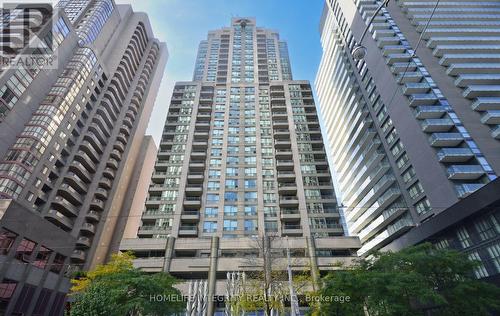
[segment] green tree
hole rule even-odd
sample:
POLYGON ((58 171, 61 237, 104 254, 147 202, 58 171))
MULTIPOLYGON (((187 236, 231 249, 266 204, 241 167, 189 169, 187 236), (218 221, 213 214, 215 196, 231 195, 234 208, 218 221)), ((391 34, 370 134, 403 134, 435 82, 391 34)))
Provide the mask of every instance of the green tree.
POLYGON ((490 315, 490 311, 500 311, 500 288, 488 283, 473 278, 472 272, 477 263, 471 261, 462 253, 456 251, 434 249, 432 245, 428 243, 404 249, 399 252, 377 252, 366 258, 359 259, 352 267, 345 267, 339 271, 329 273, 323 280, 323 287, 318 296, 318 301, 313 310, 312 315, 330 315, 357 316, 361 315, 398 316, 438 315, 442 316, 473 315, 490 315), (349 301, 342 302, 338 299, 349 297, 349 301))
POLYGON ((85 273, 72 280, 72 294, 75 300, 71 307, 70 316, 99 315, 113 316, 154 315, 172 315, 183 310, 184 305, 180 292, 173 287, 177 280, 165 273, 149 274, 133 267, 132 262, 133 256, 126 253, 113 255, 111 261, 107 264, 98 266, 93 270, 85 273))

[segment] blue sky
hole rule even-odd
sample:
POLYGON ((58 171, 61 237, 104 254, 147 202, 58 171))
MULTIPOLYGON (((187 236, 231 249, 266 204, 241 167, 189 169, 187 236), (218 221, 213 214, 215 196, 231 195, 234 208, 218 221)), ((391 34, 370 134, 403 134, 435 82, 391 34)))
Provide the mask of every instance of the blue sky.
POLYGON ((161 87, 149 125, 147 133, 153 135, 157 144, 160 138, 168 107, 173 86, 176 81, 191 81, 198 44, 200 40, 205 39, 208 31, 230 25, 231 17, 242 16, 256 17, 258 26, 278 30, 280 34, 280 38, 288 42, 293 75, 294 79, 309 80, 313 83, 321 56, 321 50, 318 27, 324 1, 320 0, 115 0, 117 4, 126 3, 132 4, 134 10, 148 13, 156 37, 166 42, 170 53, 161 87))

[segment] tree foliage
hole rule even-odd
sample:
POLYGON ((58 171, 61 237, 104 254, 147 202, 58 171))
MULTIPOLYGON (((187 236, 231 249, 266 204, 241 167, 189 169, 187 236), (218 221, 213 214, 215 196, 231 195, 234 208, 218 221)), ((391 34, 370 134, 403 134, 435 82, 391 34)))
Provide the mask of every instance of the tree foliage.
POLYGON ((133 256, 128 253, 113 255, 111 261, 107 264, 97 266, 94 270, 87 272, 82 276, 72 280, 72 294, 75 300, 71 307, 70 316, 99 315, 113 316, 136 315, 171 315, 182 310, 184 306, 180 292, 172 286, 177 282, 174 278, 165 273, 149 274, 133 267, 132 262, 133 256))
POLYGON ((407 248, 399 252, 377 252, 366 258, 360 259, 351 267, 345 267, 341 270, 328 274, 323 280, 324 286, 320 292, 318 304, 314 308, 313 315, 341 315, 348 316, 352 315, 403 316, 434 315, 450 316, 465 315, 490 315, 490 311, 500 311, 500 288, 472 277, 472 270, 477 263, 471 261, 463 254, 456 251, 434 249, 431 244, 424 244, 407 248), (331 298, 349 296, 349 301, 343 303, 331 298))

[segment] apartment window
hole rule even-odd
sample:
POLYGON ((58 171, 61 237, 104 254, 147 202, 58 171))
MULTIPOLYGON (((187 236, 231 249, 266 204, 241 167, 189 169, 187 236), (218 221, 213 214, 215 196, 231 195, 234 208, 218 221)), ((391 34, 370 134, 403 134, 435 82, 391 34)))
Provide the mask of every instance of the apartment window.
POLYGON ((210 218, 219 216, 218 215, 218 208, 216 207, 209 207, 205 208, 204 216, 206 217, 210 217, 210 218))
POLYGON ((405 183, 407 183, 414 179, 416 175, 415 170, 411 166, 403 173, 402 177, 405 183))
POLYGON ((219 195, 217 194, 207 194, 206 199, 207 203, 217 203, 219 200, 219 195))
POLYGON ((235 220, 224 220, 223 225, 223 230, 226 231, 233 231, 237 230, 237 221, 235 220))
POLYGON ((220 187, 220 183, 217 181, 209 181, 207 184, 207 189, 210 191, 218 191, 220 187))
POLYGON ((457 229, 457 236, 460 243, 463 248, 466 248, 471 246, 472 244, 470 236, 466 229, 463 227, 461 227, 457 229))
POLYGON ((413 200, 415 198, 424 192, 423 188, 420 183, 421 182, 417 182, 411 186, 408 190, 410 196, 413 200))
POLYGON ((449 240, 447 239, 443 239, 439 241, 434 245, 436 249, 448 249, 450 245, 449 244, 449 240))
POLYGON ((226 168, 226 176, 230 176, 235 177, 233 176, 238 176, 238 168, 237 168, 230 167, 226 168))
POLYGON ((224 200, 227 201, 233 202, 237 201, 238 197, 238 196, 237 192, 229 191, 230 192, 225 192, 224 196, 224 200))
POLYGON ((244 197, 246 202, 247 201, 257 201, 257 192, 245 192, 244 197))
POLYGON ((17 282, 13 280, 7 279, 3 279, 1 283, 0 284, 0 298, 1 298, 0 302, 0 306, 5 307, 5 309, 8 305, 10 301, 17 286, 17 282))
POLYGON ((211 151, 211 156, 222 156, 222 149, 220 148, 212 148, 211 151))
POLYGON ((468 258, 473 261, 476 261, 477 265, 474 268, 474 273, 477 279, 478 278, 483 278, 488 276, 489 275, 478 253, 476 251, 474 252, 469 253, 468 258))
POLYGON ((245 176, 257 176, 257 169, 255 168, 245 168, 245 176))
POLYGON ((25 238, 23 238, 23 239, 19 245, 16 250, 15 257, 17 259, 24 262, 29 262, 31 256, 36 246, 36 243, 32 241, 25 238))
POLYGON ((239 157, 235 156, 228 156, 227 159, 227 164, 230 165, 237 165, 239 162, 239 157))
POLYGON ((475 222, 475 226, 478 232, 480 237, 483 241, 494 237, 498 234, 500 233, 500 227, 498 223, 493 215, 488 216, 490 217, 480 219, 475 222))
POLYGON ((244 211, 245 215, 248 216, 256 216, 257 214, 257 210, 256 206, 252 205, 253 206, 245 206, 244 211))
POLYGON ((18 235, 14 233, 2 228, 0 231, 0 254, 5 255, 7 255, 18 235))
POLYGON ((391 152, 394 157, 396 157, 402 152, 404 148, 401 142, 399 141, 398 140, 392 148, 391 147, 391 152))
POLYGON ((244 230, 247 231, 253 231, 257 230, 257 220, 245 220, 244 223, 244 230))
POLYGON ((213 167, 220 167, 222 163, 221 159, 215 158, 217 159, 210 159, 210 166, 213 167))
POLYGON ((54 273, 58 274, 63 270, 64 264, 66 257, 58 253, 56 253, 52 264, 50 267, 50 271, 54 273))
POLYGON ((245 180, 245 188, 247 189, 251 189, 256 188, 256 183, 258 182, 254 179, 249 179, 251 180, 245 180))
POLYGON ((264 203, 275 203, 276 201, 276 195, 273 193, 264 193, 264 203))
POLYGON ((178 191, 170 190, 166 190, 168 191, 163 191, 161 196, 161 200, 171 201, 176 200, 176 199, 178 195, 178 191))
POLYGON ((217 231, 217 222, 215 221, 205 221, 203 225, 203 232, 208 233, 212 233, 217 231))
POLYGON ((238 188, 238 180, 236 179, 229 179, 225 181, 225 185, 226 189, 234 189, 238 188))
POLYGON ((486 248, 489 254, 491 262, 492 262, 498 272, 500 272, 500 243, 496 243, 491 246, 486 248))
POLYGON ((214 138, 213 140, 212 138, 212 145, 215 146, 222 146, 223 144, 223 140, 218 138, 214 138))
POLYGON ((405 152, 403 153, 400 158, 399 157, 396 161, 396 165, 401 169, 408 163, 409 159, 405 152))
POLYGON ((225 205, 224 208, 224 216, 236 216, 238 211, 237 206, 233 205, 225 205))
POLYGON ((415 204, 415 208, 418 214, 421 215, 422 215, 430 211, 431 209, 430 203, 426 197, 415 204))
POLYGON ((33 263, 33 265, 41 269, 44 269, 48 263, 50 257, 53 251, 43 246, 41 246, 39 250, 33 263))
POLYGON ((233 146, 228 146, 227 149, 228 154, 238 154, 239 152, 239 147, 233 146))
POLYGON ((245 150, 244 148, 246 154, 256 154, 256 147, 254 146, 245 146, 245 150))
POLYGON ((271 190, 275 188, 275 184, 274 181, 264 180, 263 183, 264 190, 271 190))
POLYGON ((265 230, 267 231, 276 232, 278 230, 278 226, 277 221, 266 221, 264 222, 265 226, 265 230))
POLYGON ((219 170, 209 170, 209 178, 220 178, 221 174, 221 171, 219 170))

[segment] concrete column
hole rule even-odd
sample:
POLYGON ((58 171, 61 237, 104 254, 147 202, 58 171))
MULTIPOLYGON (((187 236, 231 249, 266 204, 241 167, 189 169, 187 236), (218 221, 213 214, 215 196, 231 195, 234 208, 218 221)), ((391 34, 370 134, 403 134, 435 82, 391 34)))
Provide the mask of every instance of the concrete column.
POLYGON ((207 312, 207 316, 213 316, 215 311, 215 301, 214 299, 216 287, 216 282, 217 264, 219 244, 219 236, 213 236, 211 240, 210 264, 209 268, 208 281, 208 299, 207 312))
POLYGON ((163 272, 169 272, 170 268, 171 261, 173 254, 174 247, 175 241, 175 237, 171 236, 170 236, 168 237, 167 238, 167 242, 165 250, 165 256, 163 268, 163 272))
POLYGON ((308 251, 311 267, 311 274, 313 282, 313 289, 318 291, 319 287, 320 279, 319 274, 319 270, 317 264, 315 243, 313 238, 309 236, 310 237, 306 237, 306 240, 308 251))

